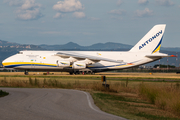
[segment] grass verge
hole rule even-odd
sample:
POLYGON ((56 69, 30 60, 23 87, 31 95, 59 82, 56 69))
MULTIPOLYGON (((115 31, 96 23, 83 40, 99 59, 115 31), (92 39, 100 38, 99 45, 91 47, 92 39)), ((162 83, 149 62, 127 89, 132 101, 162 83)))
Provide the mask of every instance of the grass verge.
POLYGON ((130 97, 130 95, 126 96, 128 95, 121 94, 117 95, 106 93, 94 92, 92 93, 91 91, 91 95, 92 95, 96 105, 102 109, 104 111, 113 114, 130 119, 137 120, 175 120, 179 120, 179 117, 171 113, 160 109, 154 105, 151 104, 139 98, 130 97))
POLYGON ((180 115, 180 84, 178 83, 177 83, 173 86, 167 86, 161 87, 157 86, 153 86, 146 84, 144 84, 144 83, 140 85, 139 90, 140 94, 143 98, 147 100, 153 104, 154 104, 160 108, 164 110, 166 110, 174 113, 178 115, 179 117, 180 115))

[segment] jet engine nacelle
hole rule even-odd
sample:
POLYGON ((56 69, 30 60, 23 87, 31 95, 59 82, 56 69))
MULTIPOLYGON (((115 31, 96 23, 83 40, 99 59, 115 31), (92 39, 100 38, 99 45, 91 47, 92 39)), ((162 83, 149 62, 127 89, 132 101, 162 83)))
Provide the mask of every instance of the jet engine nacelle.
POLYGON ((70 67, 70 61, 58 61, 58 66, 61 67, 70 67))
POLYGON ((72 66, 73 69, 81 69, 86 68, 86 64, 82 62, 74 62, 72 66))

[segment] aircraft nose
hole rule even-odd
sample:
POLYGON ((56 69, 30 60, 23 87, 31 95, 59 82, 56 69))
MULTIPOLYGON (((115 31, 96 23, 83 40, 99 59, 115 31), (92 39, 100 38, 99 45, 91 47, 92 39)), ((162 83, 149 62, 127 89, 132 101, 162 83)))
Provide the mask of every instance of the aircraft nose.
POLYGON ((3 60, 2 63, 3 66, 5 66, 6 60, 3 60))
POLYGON ((5 68, 6 66, 8 61, 6 60, 8 59, 6 59, 2 61, 2 64, 5 68))

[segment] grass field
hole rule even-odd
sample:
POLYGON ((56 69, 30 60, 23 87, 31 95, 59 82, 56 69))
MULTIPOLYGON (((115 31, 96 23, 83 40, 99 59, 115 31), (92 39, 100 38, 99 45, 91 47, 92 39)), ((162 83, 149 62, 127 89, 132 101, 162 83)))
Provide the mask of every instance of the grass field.
MULTIPOLYGON (((106 75, 108 77, 136 77, 151 78, 180 78, 180 74, 172 73, 150 73, 152 74, 148 73, 127 73, 123 72, 125 73, 121 72, 123 73, 107 72, 103 72, 101 73, 97 73, 94 75, 84 75, 87 76, 93 76, 106 75)), ((45 75, 48 76, 70 76, 69 73, 63 72, 54 72, 50 73, 50 75, 45 75)), ((22 72, 0 72, 0 75, 24 75, 24 73, 22 72)), ((31 75, 36 76, 43 75, 44 72, 29 72, 30 77, 31 75)), ((83 76, 81 75, 70 75, 73 76, 83 76)))
POLYGON ((74 89, 83 90, 91 93, 95 103, 100 109, 109 113, 121 116, 130 119, 136 119, 141 120, 139 119, 162 120, 166 119, 169 120, 176 120, 180 119, 180 74, 170 73, 155 73, 151 74, 147 73, 100 73, 93 75, 70 75, 67 73, 53 73, 55 74, 50 73, 50 75, 45 75, 41 72, 32 72, 28 75, 26 75, 22 72, 0 72, 0 87, 11 87, 46 88, 59 88, 74 89), (107 83, 111 85, 109 89, 102 87, 101 76, 103 76, 106 75, 107 79, 107 83))

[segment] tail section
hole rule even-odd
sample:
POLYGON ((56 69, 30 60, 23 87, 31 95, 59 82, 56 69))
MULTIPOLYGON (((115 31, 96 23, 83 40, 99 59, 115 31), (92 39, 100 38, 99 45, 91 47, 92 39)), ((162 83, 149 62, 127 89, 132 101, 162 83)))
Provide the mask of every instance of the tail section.
POLYGON ((161 44, 163 37, 164 32, 165 30, 166 24, 162 24, 158 25, 155 25, 141 40, 129 51, 132 52, 146 52, 150 54, 157 52, 160 50, 161 44))

